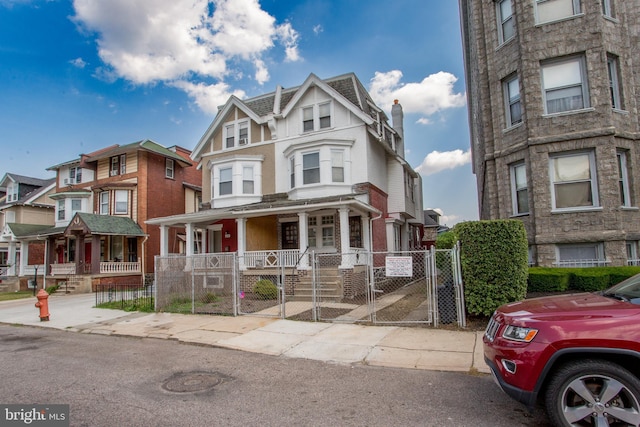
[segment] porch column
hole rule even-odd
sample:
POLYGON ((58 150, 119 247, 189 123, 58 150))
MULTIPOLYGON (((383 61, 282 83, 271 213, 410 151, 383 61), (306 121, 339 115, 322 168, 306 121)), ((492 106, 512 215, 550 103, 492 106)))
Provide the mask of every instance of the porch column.
MULTIPOLYGON (((308 247, 308 212, 298 212, 299 222, 299 249, 301 255, 308 247)), ((299 266, 300 269, 309 269, 309 253, 307 253, 300 259, 299 266)))
POLYGON ((167 256, 168 252, 168 227, 164 225, 160 225, 159 230, 160 228, 160 256, 167 256))
POLYGON ((339 209, 340 227, 341 257, 341 263, 340 268, 352 268, 354 263, 350 254, 349 223, 349 208, 344 207, 339 209))
POLYGON ((362 241, 364 250, 371 252, 372 250, 370 237, 371 230, 371 226, 370 219, 365 217, 361 216, 362 232, 362 241))
POLYGON ((16 276, 17 271, 16 268, 15 264, 16 258, 16 245, 15 241, 10 241, 8 244, 8 257, 7 262, 9 266, 7 273, 8 276, 16 276))
POLYGON ((22 241, 20 241, 20 257, 19 276, 23 276, 26 274, 26 270, 28 265, 29 245, 28 242, 22 241))
POLYGON ((187 223, 186 226, 186 245, 185 252, 187 256, 191 256, 194 255, 194 225, 191 223, 187 223))
POLYGON ((91 265, 90 269, 92 274, 100 274, 100 266, 101 258, 100 260, 101 250, 101 239, 99 235, 93 235, 91 243, 91 265))
POLYGON ((76 274, 82 275, 86 273, 84 268, 85 264, 85 235, 76 235, 76 251, 75 260, 76 270, 76 274))
POLYGON ((239 259, 239 267, 242 271, 246 269, 244 257, 246 250, 246 218, 236 218, 237 230, 237 252, 239 259))

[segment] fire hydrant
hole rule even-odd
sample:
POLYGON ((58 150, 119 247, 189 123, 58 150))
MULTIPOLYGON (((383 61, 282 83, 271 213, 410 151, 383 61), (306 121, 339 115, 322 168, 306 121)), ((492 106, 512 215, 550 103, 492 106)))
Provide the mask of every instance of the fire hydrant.
POLYGON ((49 295, 44 289, 40 289, 36 296, 39 301, 35 303, 35 307, 39 308, 39 316, 41 321, 49 321, 49 316, 50 316, 48 308, 48 299, 49 295))

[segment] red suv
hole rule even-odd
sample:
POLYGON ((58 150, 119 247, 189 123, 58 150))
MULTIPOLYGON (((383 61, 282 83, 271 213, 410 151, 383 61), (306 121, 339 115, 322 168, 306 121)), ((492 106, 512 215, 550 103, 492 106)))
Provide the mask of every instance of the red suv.
POLYGON ((603 292, 542 297, 503 305, 493 315, 484 334, 484 355, 498 385, 511 397, 523 403, 532 411, 538 402, 545 405, 549 419, 557 426, 639 426, 640 420, 640 275, 636 275, 603 292))

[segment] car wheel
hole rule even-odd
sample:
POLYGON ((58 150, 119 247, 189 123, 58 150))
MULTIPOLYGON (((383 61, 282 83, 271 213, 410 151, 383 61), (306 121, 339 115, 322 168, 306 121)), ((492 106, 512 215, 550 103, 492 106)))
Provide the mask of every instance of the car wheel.
POLYGON ((546 410, 551 421, 558 426, 640 426, 640 380, 627 370, 616 364, 601 360, 584 360, 569 363, 558 370, 552 378, 548 386, 545 397, 546 410))

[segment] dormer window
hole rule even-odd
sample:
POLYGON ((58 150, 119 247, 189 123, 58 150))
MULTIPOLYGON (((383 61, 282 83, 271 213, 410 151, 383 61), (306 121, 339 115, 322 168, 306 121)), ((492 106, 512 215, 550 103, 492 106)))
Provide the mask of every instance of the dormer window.
POLYGON ((19 183, 12 182, 7 185, 7 202, 13 202, 18 200, 19 193, 18 191, 19 187, 19 183))
POLYGON ((121 154, 123 155, 111 157, 110 176, 122 175, 126 173, 126 154, 121 154))
POLYGON ((224 134, 225 148, 227 149, 245 145, 249 143, 249 120, 241 120, 226 125, 224 129, 225 135, 224 134))
POLYGON ((302 108, 302 126, 303 132, 310 132, 316 130, 331 128, 331 102, 326 102, 321 104, 306 107, 302 108))
POLYGON ((82 169, 78 167, 71 167, 69 170, 69 183, 72 184, 81 183, 82 181, 82 169))

